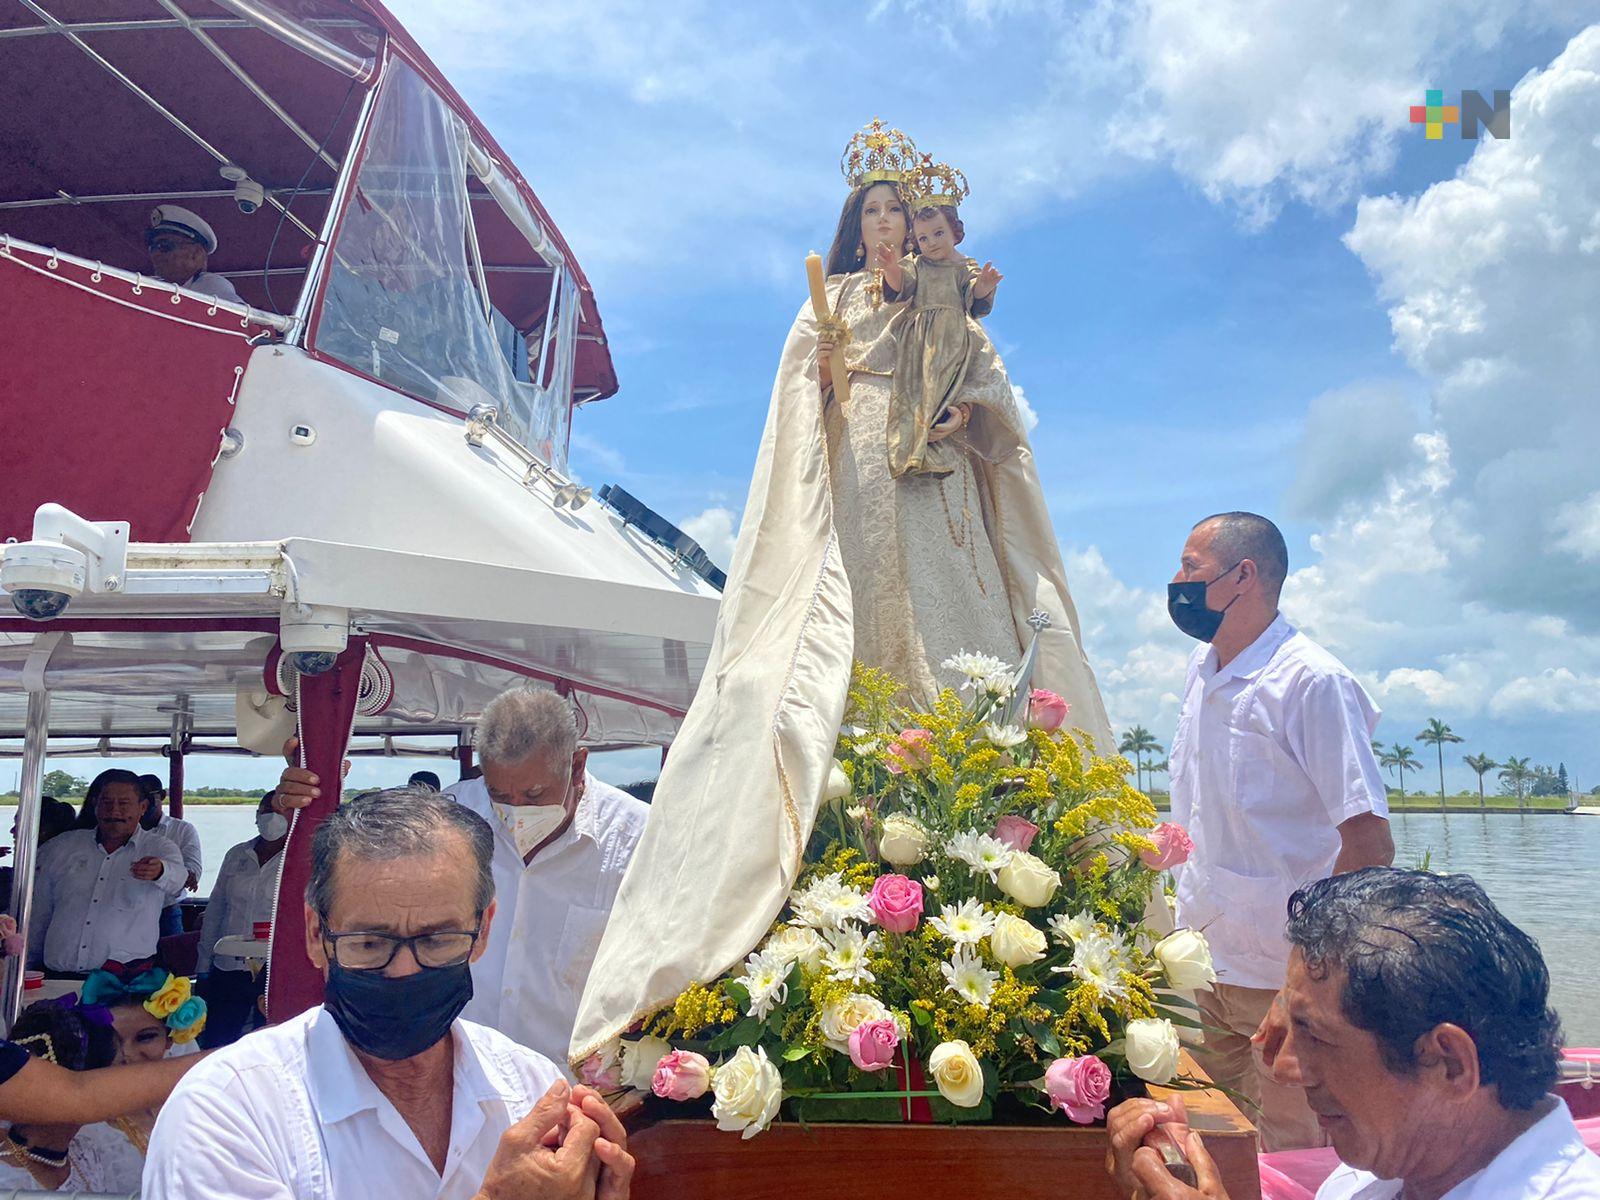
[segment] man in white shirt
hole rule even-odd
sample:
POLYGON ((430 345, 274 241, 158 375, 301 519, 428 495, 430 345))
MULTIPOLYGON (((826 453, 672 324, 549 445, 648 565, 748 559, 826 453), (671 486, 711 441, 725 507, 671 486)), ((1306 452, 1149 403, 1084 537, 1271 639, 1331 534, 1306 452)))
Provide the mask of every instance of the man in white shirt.
POLYGON ((206 904, 198 944, 196 993, 208 1002, 207 1023, 198 1040, 202 1049, 211 1049, 235 1042, 251 1021, 258 993, 257 978, 246 960, 214 951, 220 937, 253 935, 254 924, 274 919, 281 853, 288 830, 287 818, 273 810, 270 791, 260 801, 256 815, 257 837, 229 848, 206 904))
MULTIPOLYGON (((453 785, 443 793, 485 818, 495 831, 494 874, 502 915, 473 971, 474 994, 465 1014, 565 1066, 570 1036, 585 983, 626 867, 643 831, 649 806, 588 774, 570 704, 552 691, 515 688, 489 702, 477 725, 475 743, 482 777, 453 785)), ((315 775, 293 766, 284 772, 276 792, 280 809, 303 806, 315 792, 315 775)))
POLYGON ((29 931, 28 958, 52 974, 81 977, 109 960, 131 962, 155 955, 161 909, 180 895, 186 874, 178 848, 160 833, 139 827, 147 805, 137 774, 116 768, 97 775, 86 798, 95 814, 96 827, 62 833, 40 848, 29 931))
MULTIPOLYGON (((1560 1047, 1559 1019, 1548 1006, 1549 974, 1535 942, 1503 916, 1468 876, 1373 868, 1318 881, 1295 893, 1289 908, 1288 937, 1294 946, 1284 998, 1290 1024, 1277 1063, 1281 1073, 1297 1075, 1342 1164, 1319 1188, 1319 1200, 1600 1200, 1600 1160, 1587 1150, 1563 1101, 1548 1092, 1556 1081, 1560 1047)), ((1109 1115, 1110 1171, 1124 1195, 1157 1200, 1228 1200, 1199 1135, 1188 1133, 1181 1101, 1128 1100, 1109 1115), (1199 1184, 1193 1189, 1174 1179, 1151 1148, 1170 1136, 1185 1147, 1199 1184)))
POLYGON ((1324 1144, 1301 1090, 1275 1082, 1251 1041, 1285 979, 1289 954, 1282 930, 1286 901, 1300 885, 1339 872, 1393 861, 1385 788, 1370 743, 1380 713, 1346 667, 1282 618, 1277 601, 1289 567, 1285 542, 1273 523, 1255 514, 1226 512, 1197 523, 1183 548, 1180 568, 1169 587, 1169 611, 1179 629, 1203 642, 1191 658, 1170 763, 1172 819, 1187 829, 1196 847, 1189 861, 1176 870, 1178 922, 1206 933, 1218 978, 1212 989, 1197 993, 1207 1031, 1196 1056, 1211 1077, 1257 1105, 1263 1149, 1279 1150, 1324 1144))
POLYGON ((145 240, 154 273, 163 280, 212 297, 238 304, 243 302, 230 280, 207 269, 208 256, 216 252, 219 243, 211 226, 191 210, 175 204, 162 204, 152 210, 145 240))
POLYGON ((494 922, 493 833, 480 817, 436 794, 409 787, 373 793, 339 807, 313 835, 305 908, 307 951, 326 977, 324 1004, 215 1052, 185 1078, 162 1109, 151 1139, 142 1187, 146 1200, 341 1200, 369 1196, 397 1200, 627 1200, 633 1166, 621 1124, 592 1090, 570 1087, 549 1060, 459 1016, 472 991, 470 963, 484 952, 494 922))
MULTIPOLYGON (((149 807, 141 822, 142 827, 157 831, 178 846, 186 871, 185 890, 192 893, 197 891, 203 871, 203 852, 198 830, 192 823, 167 813, 167 790, 157 775, 147 773, 139 776, 141 786, 146 795, 149 807)), ((162 937, 181 934, 183 930, 181 907, 175 903, 163 909, 160 932, 162 937)))

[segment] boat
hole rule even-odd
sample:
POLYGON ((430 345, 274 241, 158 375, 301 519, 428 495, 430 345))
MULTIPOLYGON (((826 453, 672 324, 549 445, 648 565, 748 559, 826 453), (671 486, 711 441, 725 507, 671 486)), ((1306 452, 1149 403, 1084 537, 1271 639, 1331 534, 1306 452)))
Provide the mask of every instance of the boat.
MULTIPOLYGON (((0 733, 23 757, 12 916, 26 929, 43 766, 48 746, 158 740, 170 760, 173 808, 180 812, 185 757, 205 751, 276 754, 296 734, 301 764, 334 779, 351 739, 381 751, 408 737, 443 735, 468 766, 472 723, 490 698, 519 681, 569 696, 588 747, 667 747, 692 697, 709 652, 722 575, 693 541, 618 486, 594 491, 567 471, 571 422, 619 387, 596 299, 576 255, 526 179, 406 30, 377 0, 5 0, 0 13, 0 409, 5 484, 0 501, 0 733), (215 236, 206 271, 230 283, 158 279, 144 251, 155 209, 170 204, 199 217, 215 236)), ((332 794, 297 816, 286 853, 270 961, 269 1014, 280 1020, 320 1001, 321 981, 303 951, 301 904, 312 829, 338 799, 332 794)), ((1 1013, 8 1025, 22 1001, 22 963, 7 960, 1 1013)))

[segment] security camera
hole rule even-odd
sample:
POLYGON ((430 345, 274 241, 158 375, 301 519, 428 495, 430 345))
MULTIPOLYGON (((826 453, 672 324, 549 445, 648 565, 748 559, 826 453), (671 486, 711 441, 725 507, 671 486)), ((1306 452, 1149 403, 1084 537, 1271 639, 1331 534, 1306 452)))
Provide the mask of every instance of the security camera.
POLYGON ((224 178, 234 182, 234 197, 236 205, 243 214, 248 215, 254 213, 266 200, 263 186, 249 177, 242 167, 226 166, 220 169, 220 173, 224 178))
POLYGON ((304 675, 319 675, 331 669, 348 644, 349 622, 348 610, 340 607, 286 602, 281 609, 279 641, 283 651, 297 671, 304 675))
POLYGON ((36 510, 32 540, 6 545, 0 555, 0 586, 10 595, 14 609, 27 618, 42 621, 58 618, 75 598, 87 591, 94 593, 118 591, 125 568, 129 525, 124 522, 87 522, 58 504, 44 504, 36 510))

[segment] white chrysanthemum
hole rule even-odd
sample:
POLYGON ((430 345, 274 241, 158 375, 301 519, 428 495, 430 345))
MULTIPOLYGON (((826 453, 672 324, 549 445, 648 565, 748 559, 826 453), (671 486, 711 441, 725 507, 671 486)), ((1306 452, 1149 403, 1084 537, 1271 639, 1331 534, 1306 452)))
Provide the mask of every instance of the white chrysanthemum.
POLYGON ((942 661, 941 668, 963 674, 969 682, 968 686, 996 675, 1006 674, 1010 669, 1006 663, 994 656, 963 651, 942 661))
POLYGON ((845 885, 837 872, 814 881, 809 887, 792 895, 790 902, 793 913, 790 923, 822 930, 837 929, 850 920, 871 921, 873 916, 866 894, 845 885))
POLYGON ((1095 931, 1075 942, 1073 957, 1068 966, 1052 968, 1052 972, 1070 974, 1081 982, 1094 986, 1103 1000, 1113 1002, 1125 999, 1128 993, 1125 976, 1131 964, 1122 935, 1095 931))
POLYGON ((999 978, 999 973, 987 969, 968 947, 958 947, 950 962, 942 963, 940 969, 947 982, 947 989, 971 1004, 988 1006, 999 978))
POLYGON ((846 815, 853 820, 860 822, 865 820, 868 815, 868 810, 865 806, 859 805, 855 805, 846 809, 846 815))
POLYGON ((991 934, 995 927, 995 916, 987 910, 983 904, 975 899, 969 898, 955 906, 947 905, 943 906, 939 915, 931 919, 929 924, 944 937, 958 945, 974 945, 982 938, 991 934))
POLYGON ((789 925, 780 929, 769 937, 762 949, 789 962, 799 962, 803 973, 814 975, 819 971, 826 944, 820 934, 811 927, 789 925))
POLYGON ((925 877, 922 882, 925 890, 932 893, 937 893, 940 888, 940 878, 936 875, 930 875, 925 877))
POLYGON ((1051 932, 1060 944, 1075 944, 1096 933, 1096 921, 1087 911, 1069 915, 1059 914, 1051 919, 1048 923, 1051 932))
POLYGON ((1027 742, 1027 734, 1022 728, 1012 725, 998 726, 992 723, 985 723, 983 727, 984 736, 992 746, 1004 750, 1012 749, 1027 742))
POLYGON ((752 953, 746 961, 746 972, 735 981, 745 986, 750 998, 749 1015, 763 1021, 773 1008, 784 1003, 787 998, 787 978, 792 963, 777 952, 767 950, 752 953))
POLYGON ((823 966, 833 980, 855 983, 874 983, 875 977, 868 965, 868 955, 880 946, 881 936, 876 930, 866 934, 860 928, 846 928, 827 933, 828 948, 823 955, 823 966))
POLYGON ((1014 693, 1015 681, 1008 668, 1003 668, 1001 671, 974 682, 973 686, 978 693, 988 695, 999 701, 1004 701, 1014 693))
POLYGON ((950 857, 966 864, 976 873, 987 875, 991 882, 997 882, 999 872, 1009 863, 1014 852, 1011 847, 991 835, 969 830, 956 835, 945 847, 945 853, 950 857))
POLYGON ((882 747, 881 739, 873 738, 855 743, 852 752, 858 756, 865 757, 877 753, 882 747))

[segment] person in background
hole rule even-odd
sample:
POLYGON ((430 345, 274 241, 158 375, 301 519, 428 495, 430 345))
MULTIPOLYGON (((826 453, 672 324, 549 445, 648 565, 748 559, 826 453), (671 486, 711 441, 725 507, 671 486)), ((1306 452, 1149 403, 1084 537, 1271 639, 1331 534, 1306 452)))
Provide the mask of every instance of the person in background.
POLYGON ((215 1052, 175 1090, 156 1123, 143 1180, 144 1200, 213 1200, 218 1197, 306 1200, 316 1197, 427 1197, 442 1200, 627 1200, 633 1167, 622 1124, 593 1091, 569 1087, 551 1061, 460 1015, 473 990, 470 963, 484 954, 496 916, 493 831, 480 816, 434 792, 408 787, 382 791, 342 804, 315 829, 305 899, 306 951, 325 976, 324 1003, 215 1052))
POLYGON ((271 790, 262 797, 255 817, 257 836, 232 847, 225 856, 205 909, 198 949, 196 991, 208 1004, 210 1016, 199 1043, 208 1050, 237 1040, 257 1015, 258 980, 245 959, 214 953, 219 937, 250 935, 256 923, 273 920, 281 853, 288 833, 288 818, 273 809, 271 790))
POLYGON ((78 978, 109 960, 127 962, 152 957, 156 950, 161 909, 179 896, 185 883, 185 868, 177 846, 158 832, 141 828, 140 819, 148 807, 137 774, 116 767, 102 772, 90 783, 87 802, 97 816, 94 830, 75 829, 58 836, 39 851, 27 950, 29 959, 57 977, 78 978))
POLYGON ((441 781, 437 773, 427 770, 420 770, 413 773, 408 780, 408 786, 424 786, 436 792, 441 790, 441 781))
MULTIPOLYGON (((493 868, 501 915, 473 969, 473 993, 465 1015, 564 1065, 578 1004, 624 872, 648 818, 649 807, 588 774, 570 703, 552 691, 514 688, 490 701, 476 725, 475 743, 483 778, 453 785, 443 793, 484 818, 493 830, 493 868)), ((275 802, 282 808, 302 807, 318 792, 316 775, 292 766, 281 777, 275 802)))
MULTIPOLYGON (((39 817, 37 846, 43 846, 56 836, 76 827, 76 815, 71 805, 59 800, 55 797, 46 795, 42 797, 39 817)), ((12 867, 0 867, 0 910, 8 910, 11 906, 12 867)), ((17 834, 17 822, 14 818, 11 830, 13 843, 17 834)), ((0 847, 0 857, 11 853, 11 847, 0 847)))
POLYGON ((1370 741, 1380 713, 1360 685, 1340 662, 1288 623, 1277 608, 1288 570, 1288 552, 1280 531, 1264 517, 1237 511, 1208 517, 1192 528, 1169 590, 1169 611, 1177 627, 1200 642, 1190 660, 1170 762, 1172 820, 1186 828, 1195 846, 1190 860, 1175 870, 1178 924, 1205 931, 1218 979, 1197 995, 1205 1030, 1195 1056, 1210 1077, 1258 1108, 1262 1147, 1270 1151, 1321 1145, 1324 1139, 1302 1090, 1273 1080, 1252 1042, 1285 979, 1289 955, 1281 920, 1289 895, 1305 883, 1339 872, 1392 862, 1385 790, 1370 741))
POLYGON ((163 280, 229 302, 244 303, 230 280, 207 269, 209 255, 216 253, 218 244, 213 228, 193 211, 175 204, 161 204, 152 210, 144 240, 154 274, 163 280))
MULTIPOLYGON (((178 846, 186 869, 185 890, 192 893, 197 891, 203 871, 203 853, 199 831, 193 824, 166 811, 167 791, 159 777, 153 774, 142 774, 139 779, 150 805, 141 821, 142 827, 157 830, 178 846)), ((181 907, 174 903, 162 911, 161 936, 172 936, 183 932, 181 907)))
MULTIPOLYGON (((0 1133, 0 1191, 59 1191, 65 1193, 106 1190, 107 1179, 92 1166, 97 1160, 93 1154, 84 1154, 76 1142, 80 1126, 72 1121, 50 1122, 14 1118, 0 1133)), ((108 1023, 96 1023, 68 1004, 42 1000, 22 1011, 11 1030, 11 1045, 21 1054, 66 1073, 107 1067, 115 1052, 115 1037, 108 1023)))
MULTIPOLYGON (((1549 1005, 1549 972, 1535 941, 1507 920, 1469 876, 1371 867, 1311 883, 1291 897, 1287 933, 1293 948, 1283 995, 1287 1018, 1273 1061, 1279 1074, 1298 1079, 1342 1162, 1315 1194, 1321 1200, 1593 1200, 1600 1198, 1600 1160, 1587 1149, 1563 1101, 1550 1092, 1557 1079, 1561 1042, 1559 1020, 1549 1005)), ((1180 1099, 1127 1101, 1110 1112, 1108 1166, 1123 1195, 1159 1200, 1228 1200, 1199 1134, 1188 1133, 1180 1099), (1186 1145, 1199 1187, 1182 1185, 1166 1171, 1152 1146, 1169 1135, 1186 1145)))

